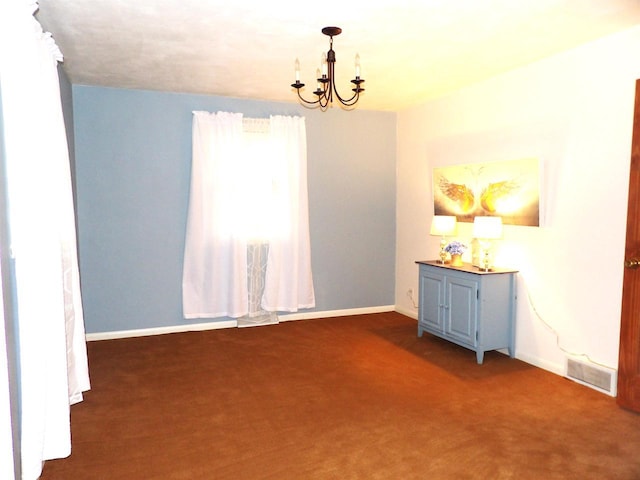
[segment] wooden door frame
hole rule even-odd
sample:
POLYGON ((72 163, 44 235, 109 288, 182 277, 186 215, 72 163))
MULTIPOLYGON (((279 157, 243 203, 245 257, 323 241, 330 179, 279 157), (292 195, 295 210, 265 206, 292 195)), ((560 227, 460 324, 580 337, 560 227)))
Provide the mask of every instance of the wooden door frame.
POLYGON ((618 372, 617 403, 620 407, 640 412, 640 268, 632 264, 632 260, 640 258, 640 80, 637 80, 635 98, 630 170, 625 252, 625 263, 623 283, 619 362, 618 372))

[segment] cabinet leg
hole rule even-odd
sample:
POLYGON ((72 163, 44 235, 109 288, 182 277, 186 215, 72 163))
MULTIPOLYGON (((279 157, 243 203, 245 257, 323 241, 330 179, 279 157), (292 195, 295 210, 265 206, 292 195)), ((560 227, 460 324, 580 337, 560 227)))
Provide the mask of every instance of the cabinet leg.
POLYGON ((420 338, 423 336, 423 332, 422 328, 418 327, 418 332, 417 336, 420 338))
POLYGON ((480 350, 476 352, 477 362, 478 364, 482 364, 483 362, 484 355, 484 351, 480 351, 480 350))

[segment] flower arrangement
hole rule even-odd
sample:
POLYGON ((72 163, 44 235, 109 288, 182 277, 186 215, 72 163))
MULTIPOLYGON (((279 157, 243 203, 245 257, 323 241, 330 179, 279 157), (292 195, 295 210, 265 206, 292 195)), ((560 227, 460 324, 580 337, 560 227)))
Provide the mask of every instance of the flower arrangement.
POLYGON ((453 241, 446 245, 445 250, 446 252, 452 255, 461 255, 466 251, 467 247, 464 243, 457 241, 453 241))

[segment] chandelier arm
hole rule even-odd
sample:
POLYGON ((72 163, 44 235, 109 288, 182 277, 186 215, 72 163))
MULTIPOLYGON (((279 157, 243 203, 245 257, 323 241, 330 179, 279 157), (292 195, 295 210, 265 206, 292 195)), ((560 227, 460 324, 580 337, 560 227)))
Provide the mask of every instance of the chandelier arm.
POLYGON ((307 104, 314 105, 319 103, 320 101, 320 99, 314 100, 316 101, 311 101, 307 100, 303 97, 302 96, 300 92, 300 89, 297 89, 297 93, 300 100, 307 104))
MULTIPOLYGON (((356 88, 352 90, 354 90, 354 94, 350 98, 346 99, 341 96, 338 91, 335 80, 335 54, 332 50, 332 60, 329 64, 329 79, 330 87, 338 100, 345 106, 353 106, 359 100, 359 96, 360 92, 364 90, 360 88, 360 83, 364 82, 364 80, 357 79, 356 88)), ((330 93, 330 97, 332 97, 332 93, 330 93)))
POLYGON ((354 105, 358 100, 359 99, 360 89, 353 89, 356 90, 352 97, 348 99, 343 99, 338 92, 334 83, 334 91, 338 99, 343 105, 350 106, 354 105))
POLYGON ((302 96, 300 91, 304 84, 298 83, 292 85, 296 90, 298 96, 301 101, 306 104, 314 106, 319 106, 322 110, 326 110, 327 106, 331 103, 331 96, 326 93, 330 91, 330 82, 327 78, 322 84, 322 90, 316 89, 313 93, 317 96, 317 100, 311 101, 306 99, 302 96))
POLYGON ((330 92, 331 84, 330 78, 322 82, 322 91, 316 90, 318 97, 318 102, 321 107, 324 111, 331 102, 330 95, 327 95, 327 92, 330 92))

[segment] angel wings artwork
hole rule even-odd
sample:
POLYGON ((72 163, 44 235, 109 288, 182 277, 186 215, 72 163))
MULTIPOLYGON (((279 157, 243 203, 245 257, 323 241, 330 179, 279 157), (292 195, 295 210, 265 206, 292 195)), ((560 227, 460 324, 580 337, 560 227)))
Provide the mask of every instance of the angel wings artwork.
POLYGON ((539 226, 540 197, 539 186, 539 159, 526 159, 509 161, 434 168, 433 179, 434 215, 455 215, 460 222, 473 222, 474 216, 501 216, 504 224, 539 226))

